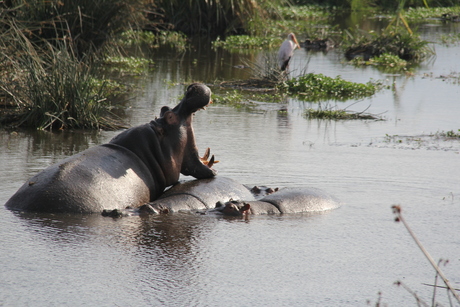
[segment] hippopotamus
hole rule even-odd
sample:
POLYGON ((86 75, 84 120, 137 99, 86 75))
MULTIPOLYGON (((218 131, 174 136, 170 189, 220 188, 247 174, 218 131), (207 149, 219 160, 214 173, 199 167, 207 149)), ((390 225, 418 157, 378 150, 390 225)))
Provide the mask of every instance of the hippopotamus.
MULTIPOLYGON (((138 208, 141 213, 157 214, 184 211, 198 212, 204 214, 213 213, 236 216, 246 214, 277 214, 300 213, 310 213, 321 212, 338 208, 341 204, 337 199, 319 189, 307 187, 293 187, 278 189, 265 188, 261 189, 257 187, 250 188, 232 179, 220 176, 207 179, 193 180, 177 184, 169 189, 156 200, 138 208)), ((106 211, 104 215, 108 215, 116 217, 121 216, 123 212, 110 212, 106 211)))
POLYGON ((121 210, 129 206, 135 208, 157 199, 167 187, 177 182, 181 173, 200 179, 215 177, 216 172, 213 168, 214 156, 208 161, 209 149, 203 158, 199 156, 192 125, 193 114, 211 103, 211 91, 206 85, 195 83, 188 86, 181 102, 172 109, 166 106, 162 107, 160 117, 146 124, 128 129, 113 138, 109 143, 92 147, 82 152, 67 158, 47 168, 31 178, 6 202, 6 207, 13 210, 61 213, 101 213, 104 209, 121 210))

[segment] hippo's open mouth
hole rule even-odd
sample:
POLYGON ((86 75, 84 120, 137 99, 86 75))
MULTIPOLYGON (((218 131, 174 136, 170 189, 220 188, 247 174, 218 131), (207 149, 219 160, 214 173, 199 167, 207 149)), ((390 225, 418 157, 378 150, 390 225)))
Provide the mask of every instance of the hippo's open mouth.
MULTIPOLYGON (((210 148, 207 149, 203 157, 200 157, 198 153, 198 149, 195 142, 195 138, 192 126, 193 117, 196 112, 205 108, 212 103, 211 96, 211 91, 205 84, 194 83, 187 87, 185 96, 178 105, 171 110, 171 111, 184 121, 187 131, 187 144, 182 163, 181 172, 184 175, 190 175, 198 179, 210 178, 216 175, 216 171, 211 167, 218 162, 212 155, 210 159, 210 148)), ((172 124, 181 120, 171 120, 172 124)), ((162 112, 167 120, 167 114, 162 112)))

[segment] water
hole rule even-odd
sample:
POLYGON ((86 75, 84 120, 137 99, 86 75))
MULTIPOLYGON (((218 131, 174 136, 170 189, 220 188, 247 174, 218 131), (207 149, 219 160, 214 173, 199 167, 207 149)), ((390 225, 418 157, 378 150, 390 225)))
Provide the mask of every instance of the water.
MULTIPOLYGON (((340 209, 318 215, 256 216, 246 220, 181 213, 167 216, 113 219, 96 215, 84 216, 13 213, 0 206, 1 231, 0 244, 0 305, 9 306, 158 306, 361 306, 378 301, 378 292, 382 292, 382 301, 390 306, 415 305, 415 301, 407 291, 392 284, 397 280, 402 281, 427 301, 431 302, 432 288, 421 283, 434 283, 435 273, 401 224, 393 221, 391 206, 399 203, 409 224, 436 261, 441 258, 450 260, 442 268, 454 286, 460 289, 460 156, 460 141, 425 136, 430 133, 460 129, 459 84, 437 77, 460 71, 459 47, 436 44, 437 57, 417 68, 414 76, 388 76, 372 68, 356 68, 342 64, 338 51, 310 54, 298 49, 291 67, 304 67, 308 61, 308 71, 366 83, 370 78, 386 80, 395 90, 385 90, 368 99, 337 103, 340 107, 349 106, 350 110, 384 114, 386 121, 306 121, 301 112, 312 104, 289 98, 284 104, 263 104, 259 110, 247 112, 220 105, 214 105, 196 114, 194 125, 198 145, 202 152, 209 146, 220 162, 216 167, 220 176, 227 176, 249 185, 288 186, 312 186, 327 191, 345 203, 340 209), (385 138, 386 134, 399 136, 392 139, 385 138), (282 108, 287 109, 287 113, 276 112, 282 108)), ((146 78, 135 80, 143 90, 127 104, 126 116, 132 126, 146 122, 158 114, 162 105, 175 105, 185 86, 169 86, 167 82, 243 78, 247 72, 233 67, 252 55, 236 55, 221 51, 215 52, 203 48, 178 57, 171 53, 155 55, 156 69, 146 78)), ((118 132, 24 132, 12 133, 1 131, 0 136, 0 203, 4 203, 33 174, 64 157, 109 140, 118 132)), ((425 37, 433 40, 441 34, 460 30, 458 26, 436 24, 419 27, 425 37)), ((437 297, 442 304, 449 305, 444 291, 439 291, 437 297)))

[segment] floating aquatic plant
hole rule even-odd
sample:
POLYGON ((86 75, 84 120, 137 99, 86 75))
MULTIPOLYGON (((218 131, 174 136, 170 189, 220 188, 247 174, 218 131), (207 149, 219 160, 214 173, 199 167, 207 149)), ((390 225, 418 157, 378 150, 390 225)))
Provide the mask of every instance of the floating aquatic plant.
POLYGON ((236 50, 240 49, 241 50, 254 49, 269 48, 273 48, 278 47, 282 43, 282 39, 277 37, 264 37, 244 35, 236 35, 232 36, 228 36, 224 41, 219 38, 212 43, 214 47, 222 47, 226 49, 236 50))
POLYGON ((310 101, 315 101, 325 99, 344 100, 351 99, 355 99, 372 96, 380 89, 381 85, 380 83, 370 82, 364 83, 357 83, 345 80, 338 76, 335 78, 329 77, 322 74, 316 74, 310 73, 305 75, 287 80, 282 86, 291 94, 296 94, 299 98, 310 101))
POLYGON ((356 57, 350 61, 351 64, 357 66, 366 66, 370 65, 378 67, 381 70, 388 73, 394 73, 405 72, 409 70, 409 63, 395 55, 385 53, 381 55, 373 58, 371 58, 367 61, 360 57, 356 57))

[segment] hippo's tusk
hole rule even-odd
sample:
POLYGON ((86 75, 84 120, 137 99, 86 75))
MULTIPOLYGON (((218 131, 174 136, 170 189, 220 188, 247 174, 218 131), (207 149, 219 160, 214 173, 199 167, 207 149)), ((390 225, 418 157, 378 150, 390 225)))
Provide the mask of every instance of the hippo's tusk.
POLYGON ((208 163, 207 164, 208 167, 211 168, 215 162, 214 159, 214 155, 212 155, 212 156, 208 163))
POLYGON ((210 153, 210 148, 207 148, 203 157, 200 157, 200 159, 204 165, 206 165, 210 168, 215 164, 219 162, 220 161, 214 160, 214 154, 208 162, 208 160, 210 153))
POLYGON ((209 146, 206 150, 204 155, 202 155, 204 156, 200 158, 202 162, 206 162, 208 160, 210 153, 210 149, 209 146))

